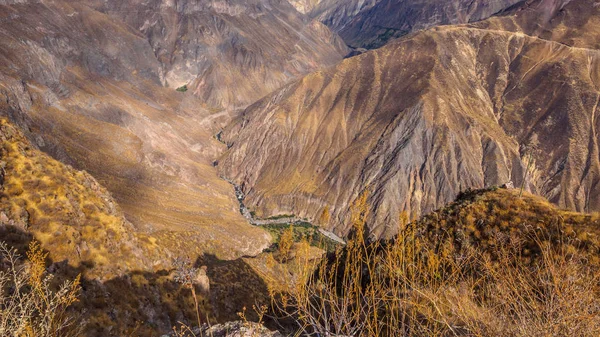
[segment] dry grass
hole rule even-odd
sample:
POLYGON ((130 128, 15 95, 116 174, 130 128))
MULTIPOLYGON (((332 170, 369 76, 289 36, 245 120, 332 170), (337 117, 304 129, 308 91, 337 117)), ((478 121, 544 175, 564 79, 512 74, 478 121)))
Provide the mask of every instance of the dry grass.
POLYGON ((365 223, 368 213, 365 196, 358 199, 353 214, 354 234, 346 247, 318 262, 306 260, 295 282, 289 282, 272 297, 283 318, 295 321, 297 335, 312 336, 594 336, 600 335, 600 275, 597 261, 598 244, 593 217, 557 210, 542 199, 528 195, 518 198, 518 191, 499 190, 467 193, 457 202, 419 221, 404 226, 395 240, 370 242, 366 236, 365 223))
POLYGON ((0 335, 8 337, 60 337, 79 336, 83 322, 75 320, 74 316, 66 310, 77 301, 79 291, 79 276, 73 280, 64 282, 55 292, 52 288, 52 276, 46 273, 45 261, 47 256, 41 249, 38 242, 31 242, 27 255, 28 262, 24 263, 14 249, 10 249, 5 243, 0 242, 0 335))
POLYGON ((4 119, 0 120, 0 238, 9 245, 23 252, 31 239, 35 238, 49 253, 48 262, 56 281, 71 280, 80 272, 83 291, 80 301, 74 305, 74 310, 79 310, 87 323, 83 335, 91 336, 112 334, 138 336, 157 335, 168 330, 175 322, 196 322, 201 315, 202 323, 237 319, 236 313, 245 305, 253 305, 255 297, 265 298, 261 303, 268 303, 267 290, 260 279, 243 260, 224 261, 201 254, 218 248, 220 239, 215 238, 216 248, 207 247, 212 241, 202 241, 192 232, 158 232, 151 236, 138 233, 124 218, 123 214, 109 192, 86 172, 76 170, 55 160, 34 147, 19 130, 4 119), (187 256, 191 261, 209 266, 211 293, 202 292, 200 287, 192 287, 188 284, 181 285, 173 279, 173 256, 187 256), (215 301, 211 298, 227 298, 227 301, 215 301))
MULTIPOLYGON (((108 327, 145 336, 163 328, 139 323, 151 319, 155 322, 196 321, 200 324, 208 321, 209 317, 199 319, 201 312, 210 315, 210 322, 232 320, 241 306, 266 300, 266 286, 247 264, 258 265, 270 279, 269 286, 278 307, 298 324, 296 330, 306 335, 331 333, 360 336, 444 335, 505 336, 544 336, 549 335, 592 336, 598 334, 598 293, 600 257, 598 234, 599 216, 557 210, 544 200, 527 194, 520 198, 517 191, 499 190, 464 194, 456 203, 408 225, 407 214, 401 214, 400 236, 389 242, 370 242, 364 228, 368 210, 365 195, 356 202, 353 223, 355 233, 347 246, 324 260, 319 258, 322 252, 305 242, 285 244, 280 264, 271 253, 256 259, 233 261, 203 261, 211 273, 211 296, 195 296, 195 289, 177 284, 168 273, 131 273, 96 286, 91 281, 77 308, 92 310, 89 330, 108 334, 108 327), (153 317, 156 307, 161 317, 153 317)), ((0 195, 0 208, 15 225, 34 235, 44 246, 52 249, 50 258, 57 262, 68 258, 70 265, 87 262, 106 277, 112 274, 104 268, 124 267, 121 271, 141 268, 144 257, 155 261, 161 250, 156 238, 131 235, 123 223, 120 211, 112 209, 110 195, 88 175, 63 165, 34 149, 13 129, 0 120, 0 160, 4 181, 0 195)), ((43 267, 23 270, 41 280, 46 278, 43 267)), ((195 247, 195 241, 182 237, 178 241, 195 247)), ((30 293, 31 285, 27 284, 21 289, 30 293)), ((41 254, 33 265, 40 266, 41 254)))
POLYGON ((278 259, 283 262, 290 258, 291 250, 294 243, 294 229, 292 225, 286 230, 284 231, 279 240, 278 245, 278 259))
MULTIPOLYGON (((0 211, 10 219, 13 225, 27 232, 32 232, 44 247, 51 247, 51 258, 56 261, 68 260, 74 266, 84 261, 91 261, 98 267, 107 269, 112 268, 116 269, 115 261, 119 261, 119 267, 124 268, 129 264, 136 268, 132 253, 134 239, 131 225, 127 223, 117 205, 108 192, 92 177, 84 171, 78 171, 55 160, 31 146, 22 134, 5 120, 0 120, 0 160, 3 164, 4 182, 0 188, 0 211)), ((102 275, 107 278, 113 275, 102 275)))

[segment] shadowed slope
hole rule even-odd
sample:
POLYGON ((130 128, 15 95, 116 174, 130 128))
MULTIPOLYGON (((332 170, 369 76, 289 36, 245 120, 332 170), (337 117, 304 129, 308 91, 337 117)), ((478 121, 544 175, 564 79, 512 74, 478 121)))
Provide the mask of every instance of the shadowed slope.
POLYGON ((97 181, 84 171, 77 171, 54 160, 38 151, 27 142, 19 131, 2 119, 0 125, 0 226, 4 229, 10 225, 33 234, 46 247, 51 247, 51 258, 58 261, 65 261, 73 266, 78 266, 84 261, 93 264, 94 268, 89 270, 88 274, 106 278, 126 270, 138 268, 148 268, 153 258, 145 252, 134 233, 133 227, 124 217, 122 212, 112 197, 97 181))
POLYGON ((523 0, 497 0, 493 1, 479 0, 447 0, 443 1, 429 0, 323 0, 308 14, 318 19, 340 35, 348 45, 357 48, 377 48, 382 46, 392 39, 400 37, 412 32, 421 30, 440 25, 468 23, 485 19, 517 4, 525 3, 523 0))

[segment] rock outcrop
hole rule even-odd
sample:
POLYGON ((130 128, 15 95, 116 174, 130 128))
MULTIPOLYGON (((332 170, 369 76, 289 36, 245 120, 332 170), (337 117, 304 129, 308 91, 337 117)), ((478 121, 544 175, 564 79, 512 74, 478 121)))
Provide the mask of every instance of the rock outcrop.
POLYGON ((239 123, 231 127, 225 138, 233 146, 221 162, 221 172, 244 190, 246 207, 263 217, 275 214, 294 214, 317 221, 326 209, 332 215, 321 225, 341 235, 349 233, 350 207, 360 194, 368 190, 373 236, 386 236, 395 233, 402 213, 413 218, 442 206, 463 190, 513 182, 520 187, 528 171, 525 188, 540 194, 562 207, 588 212, 600 209, 599 120, 597 116, 600 76, 598 43, 600 36, 599 8, 586 0, 572 1, 568 5, 550 0, 537 2, 513 15, 489 20, 479 24, 440 27, 403 38, 384 47, 346 60, 334 68, 314 73, 280 90, 247 109, 239 123))
POLYGON ((307 14, 315 8, 322 0, 288 0, 298 11, 304 14, 307 14))
MULTIPOLYGON (((191 329, 195 336, 227 337, 283 337, 283 335, 276 331, 271 331, 265 327, 259 324, 251 322, 246 322, 236 321, 234 322, 226 322, 228 323, 214 325, 209 327, 197 328, 191 329)), ((170 335, 164 335, 161 337, 173 337, 176 335, 172 334, 170 335)))

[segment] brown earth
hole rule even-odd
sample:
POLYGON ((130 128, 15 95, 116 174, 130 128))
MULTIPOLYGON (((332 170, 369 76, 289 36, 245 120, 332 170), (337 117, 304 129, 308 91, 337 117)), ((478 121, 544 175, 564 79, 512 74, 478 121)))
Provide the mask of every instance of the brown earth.
POLYGON ((322 0, 288 0, 298 11, 302 13, 307 14, 315 8, 322 0))
POLYGON ((0 1, 0 113, 22 130, 33 145, 64 163, 88 172, 110 191, 137 232, 152 235, 174 249, 202 250, 227 258, 256 254, 269 245, 270 237, 264 231, 250 226, 242 216, 231 185, 219 177, 212 163, 226 147, 213 137, 237 106, 244 106, 298 76, 340 60, 345 50, 339 39, 321 24, 299 13, 286 1, 211 1, 207 2, 173 1, 66 1, 0 1), (189 93, 176 92, 175 88, 188 83, 189 93))
POLYGON ((429 0, 321 0, 308 14, 324 23, 341 36, 348 45, 357 48, 379 48, 391 40, 413 32, 439 25, 458 24, 479 21, 500 13, 514 6, 528 2, 523 0, 497 0, 493 1, 477 0, 447 0, 443 1, 429 0))
POLYGON ((131 0, 113 0, 109 1, 88 1, 98 10, 122 21, 146 37, 160 65, 160 79, 165 86, 176 88, 187 84, 196 96, 211 107, 244 107, 294 79, 319 68, 337 63, 348 52, 342 40, 321 23, 297 12, 286 0, 232 0, 190 1, 156 0, 151 1, 131 0))
MULTIPOLYGON (((53 159, 30 144, 20 131, 4 119, 0 119, 0 241, 18 249, 23 254, 31 240, 39 241, 48 252, 47 269, 57 283, 81 275, 81 293, 72 310, 76 312, 76 324, 85 324, 82 336, 148 336, 166 334, 178 322, 192 324, 197 320, 190 288, 184 286, 174 278, 176 267, 175 260, 187 262, 186 268, 206 266, 202 271, 203 281, 195 285, 203 318, 210 317, 212 323, 239 319, 237 314, 245 306, 250 307, 256 303, 267 303, 267 287, 261 278, 243 259, 221 260, 208 252, 215 249, 222 252, 218 242, 212 247, 206 245, 206 241, 198 241, 197 233, 158 232, 149 234, 141 233, 128 221, 111 194, 86 172, 76 170, 53 159)), ((247 242, 235 242, 246 237, 240 233, 228 240, 242 247, 247 242)), ((249 312, 248 319, 255 319, 255 314, 249 312)), ((228 241, 223 241, 223 245, 229 249, 228 241)), ((0 261, 0 270, 7 266, 0 261)))
POLYGON ((407 36, 382 48, 344 61, 334 68, 314 73, 278 91, 248 108, 226 137, 232 146, 220 166, 223 174, 241 186, 246 196, 245 205, 259 215, 292 214, 314 220, 326 218, 321 225, 344 236, 349 230, 350 206, 363 191, 370 190, 372 235, 392 236, 402 213, 414 218, 448 203, 462 190, 502 184, 512 180, 518 188, 529 163, 532 168, 525 188, 546 197, 561 207, 587 212, 600 209, 600 168, 597 108, 600 91, 600 66, 596 47, 600 32, 598 7, 586 0, 573 1, 562 9, 558 1, 537 1, 511 15, 472 25, 446 26, 407 36), (323 218, 325 210, 332 216, 323 218))

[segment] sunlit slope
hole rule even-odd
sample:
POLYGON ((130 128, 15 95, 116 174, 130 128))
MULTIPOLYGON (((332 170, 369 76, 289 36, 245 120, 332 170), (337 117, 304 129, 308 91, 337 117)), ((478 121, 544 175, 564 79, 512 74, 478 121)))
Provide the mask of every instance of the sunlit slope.
MULTIPOLYGON (((512 30, 489 29, 482 25, 440 27, 409 36, 380 49, 346 60, 334 68, 312 74, 268 97, 247 109, 242 120, 230 129, 228 139, 233 146, 221 164, 221 171, 245 189, 248 206, 259 214, 295 214, 318 222, 326 208, 331 214, 330 220, 321 224, 341 234, 348 233, 349 207, 362 191, 369 189, 373 230, 376 235, 392 234, 403 211, 412 217, 429 212, 454 199, 461 190, 503 184, 511 181, 519 187, 529 166, 525 188, 546 197, 559 206, 586 212, 600 209, 600 167, 598 151, 600 121, 597 116, 600 74, 597 49, 568 45, 513 26, 512 30)), ((597 16, 599 8, 585 1, 574 1, 560 12, 558 7, 535 7, 505 18, 506 22, 521 20, 526 15, 545 27, 549 38, 570 27, 569 34, 577 34, 577 24, 565 19, 578 14, 582 6, 597 16)), ((578 40, 594 42, 598 35, 592 15, 585 22, 588 28, 580 33, 578 40)))

